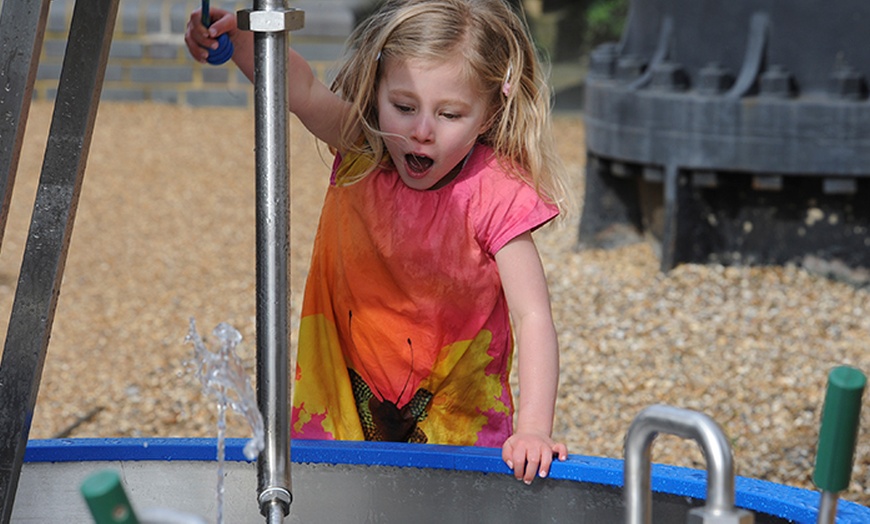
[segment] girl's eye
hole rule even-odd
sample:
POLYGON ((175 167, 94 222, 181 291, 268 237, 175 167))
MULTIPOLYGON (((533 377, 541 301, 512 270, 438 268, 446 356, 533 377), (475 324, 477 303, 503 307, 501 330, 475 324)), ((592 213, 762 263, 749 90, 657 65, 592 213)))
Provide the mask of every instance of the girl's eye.
POLYGON ((394 107, 401 113, 409 113, 413 111, 413 109, 409 106, 404 105, 400 104, 394 104, 394 107))
POLYGON ((442 113, 442 116, 448 120, 453 120, 461 118, 461 115, 453 113, 442 113))

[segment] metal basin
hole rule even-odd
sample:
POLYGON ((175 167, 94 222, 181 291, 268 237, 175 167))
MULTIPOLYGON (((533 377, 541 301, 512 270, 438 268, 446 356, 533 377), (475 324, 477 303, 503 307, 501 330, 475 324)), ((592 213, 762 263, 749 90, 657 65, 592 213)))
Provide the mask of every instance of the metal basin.
MULTIPOLYGON (((467 522, 531 523, 558 522, 607 524, 623 522, 623 460, 572 455, 568 461, 554 464, 550 478, 537 480, 529 487, 514 479, 501 460, 499 449, 401 444, 311 441, 295 441, 292 450, 293 501, 286 522, 462 523, 467 522)), ((216 440, 212 439, 66 439, 29 442, 12 517, 13 523, 50 522, 62 514, 68 522, 88 522, 91 517, 78 489, 82 481, 92 472, 108 468, 119 470, 134 508, 163 507, 194 513, 213 521, 216 509, 216 440)), ((816 522, 819 493, 758 480, 736 477, 736 505, 753 511, 757 523, 816 522)), ((652 466, 653 522, 684 523, 689 509, 703 504, 706 491, 706 471, 662 465, 652 466)), ((242 452, 244 439, 227 440, 224 516, 227 523, 263 522, 256 498, 257 477, 256 464, 245 461, 242 452)), ((838 523, 870 523, 870 508, 841 500, 838 523)))

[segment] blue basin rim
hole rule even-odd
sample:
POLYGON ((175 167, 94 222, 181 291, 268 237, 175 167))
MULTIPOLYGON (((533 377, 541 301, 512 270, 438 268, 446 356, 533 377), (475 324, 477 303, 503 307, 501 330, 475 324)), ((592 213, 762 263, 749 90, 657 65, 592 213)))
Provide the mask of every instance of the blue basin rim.
MULTIPOLYGON (((502 474, 512 474, 501 459, 501 449, 491 448, 369 442, 297 440, 293 442, 291 452, 292 462, 299 463, 340 464, 424 468, 502 474)), ((29 440, 25 454, 24 462, 147 461, 213 461, 216 457, 217 441, 213 438, 127 438, 83 439, 29 440)), ((817 492, 745 477, 736 477, 736 504, 741 507, 801 523, 815 523, 820 496, 817 492)), ((623 482, 623 460, 577 455, 570 455, 567 461, 554 463, 549 478, 621 487, 623 482)), ((659 464, 654 464, 652 470, 653 491, 701 499, 706 497, 706 471, 659 464)), ((842 499, 838 506, 838 523, 870 523, 870 508, 842 499)), ((246 461, 242 451, 247 439, 226 439, 226 461, 246 461)))

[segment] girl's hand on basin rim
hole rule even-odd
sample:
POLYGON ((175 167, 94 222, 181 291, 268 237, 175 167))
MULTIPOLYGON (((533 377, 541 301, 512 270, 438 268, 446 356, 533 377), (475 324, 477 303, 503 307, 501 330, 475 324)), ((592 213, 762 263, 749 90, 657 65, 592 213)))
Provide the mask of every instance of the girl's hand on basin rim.
POLYGON ((528 432, 517 432, 507 439, 502 448, 502 457, 509 468, 513 469, 515 478, 524 481, 527 485, 531 483, 536 475, 542 478, 547 477, 554 457, 561 461, 567 460, 568 453, 566 445, 555 441, 548 435, 528 432))

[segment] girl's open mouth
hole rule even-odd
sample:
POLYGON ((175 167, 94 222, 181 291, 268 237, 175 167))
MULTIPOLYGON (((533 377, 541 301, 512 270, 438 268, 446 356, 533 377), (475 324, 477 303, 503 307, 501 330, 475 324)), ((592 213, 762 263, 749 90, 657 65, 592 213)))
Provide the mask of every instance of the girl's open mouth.
POLYGON ((406 154, 405 157, 406 162, 409 172, 417 175, 421 175, 431 168, 434 162, 431 158, 422 155, 406 154))

